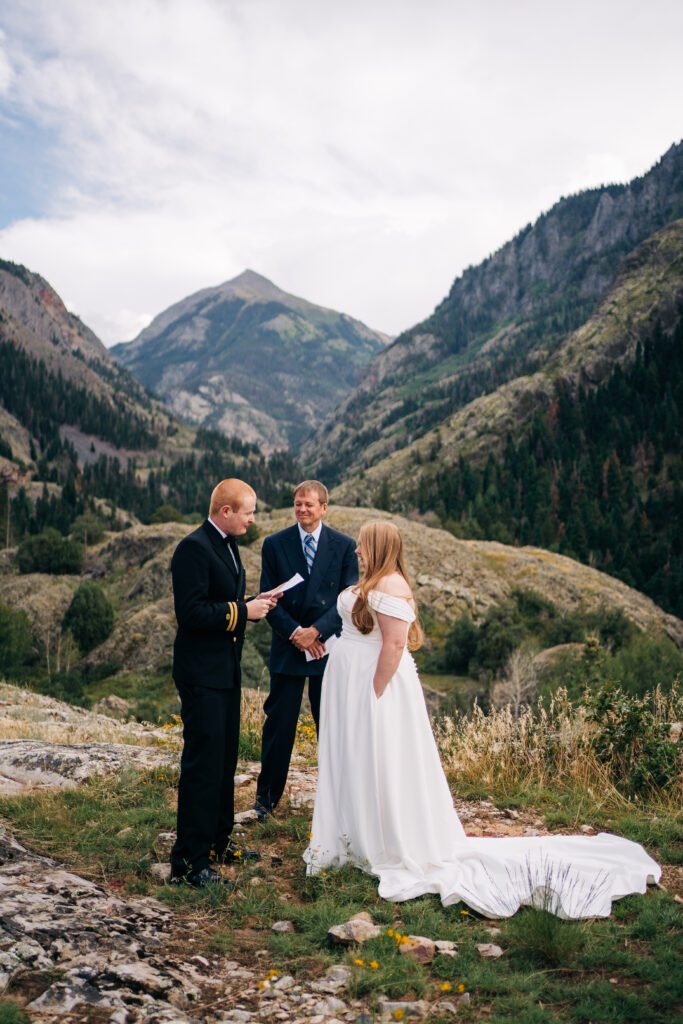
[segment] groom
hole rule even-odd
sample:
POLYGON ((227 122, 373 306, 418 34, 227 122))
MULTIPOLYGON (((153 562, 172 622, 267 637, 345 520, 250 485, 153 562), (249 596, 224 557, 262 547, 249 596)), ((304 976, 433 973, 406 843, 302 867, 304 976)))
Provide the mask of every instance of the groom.
POLYGON ((322 677, 326 662, 324 642, 342 628, 336 606, 337 594, 358 580, 358 563, 352 538, 325 525, 322 520, 328 509, 328 491, 320 481, 305 480, 294 491, 294 511, 297 523, 267 538, 262 549, 261 592, 269 591, 299 572, 305 581, 285 593, 267 617, 272 630, 270 661, 271 681, 270 692, 264 706, 266 717, 263 730, 261 771, 258 779, 255 809, 260 819, 267 817, 277 805, 285 788, 305 682, 308 677, 308 693, 315 725, 318 730, 322 677), (313 658, 307 661, 306 652, 313 658))
POLYGON ((177 838, 171 854, 171 879, 200 889, 212 884, 231 885, 211 864, 258 859, 257 853, 239 848, 232 839, 234 795, 234 775, 238 754, 240 719, 240 662, 246 622, 262 619, 276 603, 276 597, 268 594, 245 600, 245 575, 236 541, 254 521, 257 494, 242 480, 232 478, 221 481, 212 492, 208 519, 179 543, 171 561, 174 602, 178 628, 174 646, 173 677, 180 696, 184 738, 178 792, 177 838))

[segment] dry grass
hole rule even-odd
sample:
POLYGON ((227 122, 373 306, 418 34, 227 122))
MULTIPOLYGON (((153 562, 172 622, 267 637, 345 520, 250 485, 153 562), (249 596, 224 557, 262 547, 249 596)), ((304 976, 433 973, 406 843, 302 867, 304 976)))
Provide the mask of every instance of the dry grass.
POLYGON ((443 719, 436 725, 436 736, 446 774, 470 785, 495 785, 499 792, 518 792, 521 786, 555 789, 558 784, 595 792, 602 799, 623 801, 609 777, 609 771, 597 759, 591 745, 591 726, 582 707, 572 705, 565 690, 559 689, 546 706, 541 703, 525 708, 516 716, 510 707, 497 708, 485 713, 476 703, 470 714, 443 719))
MULTIPOLYGON (((499 795, 517 795, 521 792, 565 790, 583 794, 591 799, 596 809, 603 807, 626 807, 631 802, 616 788, 610 767, 599 759, 595 750, 595 725, 588 719, 585 707, 571 703, 566 690, 560 687, 548 702, 538 701, 533 705, 524 707, 517 714, 511 705, 484 712, 476 703, 469 714, 443 718, 436 724, 435 732, 446 774, 461 787, 491 787, 499 795)), ((652 711, 656 721, 667 724, 676 721, 682 709, 680 696, 675 688, 669 696, 658 689, 653 692, 652 711)), ((680 807, 683 802, 683 779, 660 794, 651 794, 651 802, 680 807)))

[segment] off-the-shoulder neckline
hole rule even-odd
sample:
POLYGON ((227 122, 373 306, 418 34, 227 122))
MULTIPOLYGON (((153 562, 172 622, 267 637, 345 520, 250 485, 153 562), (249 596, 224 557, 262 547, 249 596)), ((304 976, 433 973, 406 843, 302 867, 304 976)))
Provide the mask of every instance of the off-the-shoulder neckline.
MULTIPOLYGON (((415 609, 413 605, 415 601, 414 597, 406 598, 395 595, 391 595, 386 592, 374 588, 367 593, 372 594, 377 594, 382 597, 403 602, 407 604, 414 613, 415 609)), ((353 585, 347 588, 348 592, 355 593, 353 585)))

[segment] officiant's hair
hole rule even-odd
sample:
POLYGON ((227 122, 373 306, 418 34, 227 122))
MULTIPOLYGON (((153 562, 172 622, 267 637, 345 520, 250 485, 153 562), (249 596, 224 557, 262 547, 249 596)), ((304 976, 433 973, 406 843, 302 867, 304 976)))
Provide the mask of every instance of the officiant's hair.
POLYGON ((214 516, 223 506, 228 505, 233 512, 239 511, 245 497, 251 495, 255 497, 256 493, 252 487, 245 482, 237 478, 228 478, 221 481, 214 489, 211 495, 209 514, 214 516))
MULTIPOLYGON (((393 523, 385 521, 375 521, 364 524, 360 529, 358 543, 363 556, 364 568, 363 576, 354 589, 358 596, 352 612, 353 623, 362 634, 367 634, 372 631, 374 624, 368 601, 369 592, 374 589, 382 578, 393 573, 398 572, 410 586, 405 560, 401 533, 393 523)), ((422 646, 424 636, 417 612, 416 619, 411 623, 408 633, 408 647, 412 652, 422 646)))
POLYGON ((315 493, 321 503, 324 504, 329 504, 329 496, 327 488, 320 481, 314 480, 306 480, 297 485, 293 494, 295 500, 299 494, 310 492, 315 493))

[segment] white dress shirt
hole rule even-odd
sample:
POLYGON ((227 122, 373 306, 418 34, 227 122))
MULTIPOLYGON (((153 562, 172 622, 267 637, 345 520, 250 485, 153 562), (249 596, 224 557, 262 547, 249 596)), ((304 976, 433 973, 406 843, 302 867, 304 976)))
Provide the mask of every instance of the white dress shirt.
MULTIPOLYGON (((217 531, 220 535, 224 539, 229 536, 215 523, 210 516, 208 520, 211 524, 217 531)), ((235 567, 239 575, 239 567, 236 559, 234 553, 229 545, 225 545, 230 552, 231 557, 235 565, 235 567)))

